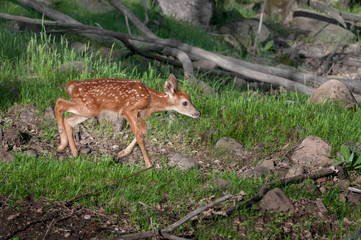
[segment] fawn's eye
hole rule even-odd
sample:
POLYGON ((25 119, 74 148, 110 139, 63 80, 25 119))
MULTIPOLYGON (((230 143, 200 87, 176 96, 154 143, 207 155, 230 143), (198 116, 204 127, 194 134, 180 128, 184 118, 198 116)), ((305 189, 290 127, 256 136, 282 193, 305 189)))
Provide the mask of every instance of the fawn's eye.
POLYGON ((182 106, 187 106, 188 102, 186 101, 185 100, 182 104, 184 105, 182 106))

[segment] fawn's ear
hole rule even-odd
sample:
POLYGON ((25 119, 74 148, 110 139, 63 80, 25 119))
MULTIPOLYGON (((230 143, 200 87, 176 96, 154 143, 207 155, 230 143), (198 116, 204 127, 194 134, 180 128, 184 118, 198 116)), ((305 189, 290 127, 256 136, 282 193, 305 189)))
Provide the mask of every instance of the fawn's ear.
POLYGON ((165 81, 164 86, 164 92, 169 95, 171 96, 175 95, 174 94, 177 90, 177 81, 174 75, 172 74, 170 74, 169 78, 165 81))

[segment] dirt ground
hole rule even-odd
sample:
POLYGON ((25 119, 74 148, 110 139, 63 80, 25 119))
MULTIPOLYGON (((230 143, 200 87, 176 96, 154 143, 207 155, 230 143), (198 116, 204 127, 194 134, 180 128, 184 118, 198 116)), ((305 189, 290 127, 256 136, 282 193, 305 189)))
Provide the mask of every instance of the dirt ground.
POLYGON ((125 217, 107 215, 101 210, 94 211, 90 209, 74 208, 69 208, 63 205, 54 203, 49 203, 45 200, 36 201, 33 199, 24 199, 16 203, 8 202, 7 197, 0 196, 0 239, 12 239, 16 238, 21 239, 96 239, 112 236, 117 236, 129 232, 131 228, 125 217))

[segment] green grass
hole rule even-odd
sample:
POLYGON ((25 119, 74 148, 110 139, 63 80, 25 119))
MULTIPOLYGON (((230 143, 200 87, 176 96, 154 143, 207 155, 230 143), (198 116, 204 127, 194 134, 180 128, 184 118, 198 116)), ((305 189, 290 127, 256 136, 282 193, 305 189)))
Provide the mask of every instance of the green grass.
MULTIPOLYGON (((268 156, 277 152, 289 142, 291 147, 308 135, 316 135, 329 141, 333 146, 333 157, 345 141, 361 142, 361 112, 358 107, 355 111, 347 110, 336 104, 326 104, 316 105, 308 102, 308 97, 292 92, 284 92, 272 95, 240 89, 228 83, 232 80, 228 78, 217 78, 204 74, 198 76, 220 92, 218 96, 207 95, 184 80, 181 70, 174 70, 165 66, 160 67, 154 62, 136 56, 113 62, 103 59, 94 51, 88 54, 75 53, 69 46, 68 40, 85 40, 81 37, 70 35, 63 37, 56 36, 36 35, 9 30, 5 25, 0 25, 0 106, 1 116, 5 116, 12 105, 34 103, 42 115, 48 106, 54 106, 57 97, 68 98, 63 85, 73 79, 83 79, 107 77, 138 79, 154 89, 162 90, 164 81, 170 73, 175 73, 179 81, 179 88, 189 93, 195 106, 201 111, 202 117, 196 120, 177 114, 177 118, 171 122, 165 120, 167 113, 156 114, 147 120, 151 127, 146 135, 147 140, 154 136, 163 141, 170 139, 177 139, 178 143, 193 147, 189 151, 198 148, 212 149, 216 140, 224 136, 232 137, 244 143, 249 151, 259 143, 266 144, 261 155, 268 156), (59 66, 70 61, 82 61, 96 72, 60 71, 59 66), (199 141, 209 128, 215 128, 219 130, 214 139, 207 143, 199 141), (227 107, 220 112, 222 105, 227 107)), ((99 194, 80 199, 76 204, 81 206, 94 208, 101 207, 106 209, 107 213, 126 212, 134 225, 143 230, 151 229, 149 218, 153 218, 154 227, 165 227, 171 224, 170 220, 143 206, 139 202, 152 206, 156 204, 164 205, 173 216, 179 219, 196 208, 210 196, 219 197, 227 193, 236 194, 243 189, 247 194, 246 199, 255 194, 258 188, 263 184, 262 180, 251 178, 240 178, 237 172, 214 168, 208 171, 193 169, 185 171, 169 168, 154 169, 143 174, 123 181, 113 189, 103 187, 107 184, 142 169, 144 165, 131 167, 113 163, 108 156, 99 156, 88 159, 82 157, 60 161, 50 154, 33 158, 17 153, 16 160, 10 163, 0 163, 0 193, 15 201, 30 196, 37 198, 45 197, 51 201, 64 201, 74 196, 96 188, 102 189, 99 194), (213 177, 220 177, 231 182, 231 186, 226 191, 213 186, 213 177)), ((241 210, 230 218, 217 217, 214 221, 201 220, 194 225, 190 224, 182 227, 178 231, 193 229, 197 239, 208 239, 223 238, 238 239, 240 233, 232 227, 232 217, 239 216, 243 221, 241 225, 245 227, 249 238, 256 239, 272 236, 276 239, 281 237, 279 227, 289 217, 270 213, 266 231, 257 231, 254 224, 259 216, 258 208, 241 210)), ((164 17, 162 27, 151 26, 158 36, 166 38, 175 38, 206 49, 226 54, 233 53, 226 45, 210 37, 200 29, 181 24, 164 17)), ((110 13, 107 18, 81 9, 74 11, 69 10, 76 7, 74 1, 69 0, 59 3, 58 9, 86 24, 98 23, 105 28, 126 32, 124 19, 120 14, 110 13)), ((341 224, 345 216, 352 221, 360 225, 361 207, 352 208, 347 204, 338 202, 340 189, 331 187, 321 198, 331 213, 336 215, 341 224)), ((282 188, 291 199, 316 198, 312 193, 301 190, 295 184, 282 188)), ((2 1, 0 7, 14 14, 24 13, 29 17, 39 16, 29 9, 23 10, 15 4, 2 1)), ((41 140, 54 141, 56 126, 43 122, 41 129, 45 130, 41 140)), ((355 226, 341 228, 329 238, 339 237, 355 229, 355 226)), ((128 6, 142 18, 142 8, 134 2, 128 6)), ((317 220, 310 219, 300 224, 300 231, 317 220)), ((101 126, 97 130, 107 136, 110 128, 101 126)), ((158 9, 152 6, 150 13, 151 17, 156 18, 158 9)), ((90 43, 91 47, 96 48, 100 43, 90 43)), ((2 128, 8 127, 5 122, 0 122, 2 128)), ((132 28, 133 34, 138 32, 132 28)))

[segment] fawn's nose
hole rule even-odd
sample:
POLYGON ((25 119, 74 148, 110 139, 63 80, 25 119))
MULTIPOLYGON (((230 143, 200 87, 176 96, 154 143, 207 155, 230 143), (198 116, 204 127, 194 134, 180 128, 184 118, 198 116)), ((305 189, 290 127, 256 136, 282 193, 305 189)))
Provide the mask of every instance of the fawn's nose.
POLYGON ((197 110, 192 116, 194 118, 199 118, 201 115, 200 111, 197 110))

